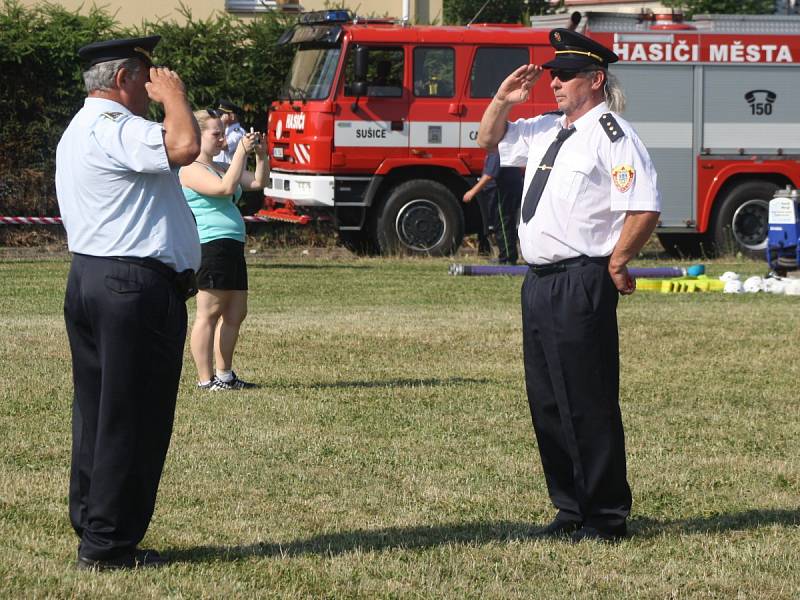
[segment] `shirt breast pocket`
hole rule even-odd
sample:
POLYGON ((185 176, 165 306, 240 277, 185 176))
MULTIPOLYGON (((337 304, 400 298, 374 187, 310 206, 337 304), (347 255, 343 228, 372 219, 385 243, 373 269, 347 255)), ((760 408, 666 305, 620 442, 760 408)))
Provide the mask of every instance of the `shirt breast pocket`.
POLYGON ((559 194, 563 200, 567 214, 571 214, 575 206, 586 192, 588 188, 592 172, 595 167, 594 161, 590 158, 585 156, 574 154, 567 154, 562 157, 559 155, 559 159, 563 159, 563 170, 561 174, 559 183, 560 187, 559 194))

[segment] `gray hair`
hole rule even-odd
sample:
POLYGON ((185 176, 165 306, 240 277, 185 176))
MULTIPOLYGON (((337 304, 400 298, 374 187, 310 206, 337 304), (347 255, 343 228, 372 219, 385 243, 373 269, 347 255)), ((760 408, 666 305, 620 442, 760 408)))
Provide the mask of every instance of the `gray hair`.
POLYGON ((120 69, 125 68, 130 71, 132 75, 136 76, 142 67, 141 60, 134 58, 129 58, 98 63, 82 73, 87 93, 99 90, 112 90, 115 86, 115 76, 120 69))
POLYGON ((606 70, 605 71, 604 97, 610 111, 620 114, 624 111, 626 104, 626 97, 618 78, 613 74, 606 70))

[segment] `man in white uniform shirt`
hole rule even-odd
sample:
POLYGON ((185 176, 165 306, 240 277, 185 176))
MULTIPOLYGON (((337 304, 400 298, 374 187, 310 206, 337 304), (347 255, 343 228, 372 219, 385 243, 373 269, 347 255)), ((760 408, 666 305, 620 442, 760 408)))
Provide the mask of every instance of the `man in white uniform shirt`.
POLYGON ((192 163, 199 151, 199 132, 179 76, 167 68, 152 66, 150 56, 159 36, 93 43, 79 50, 88 96, 57 146, 56 191, 73 258, 65 295, 64 313, 73 362, 73 440, 69 503, 70 520, 80 540, 77 566, 86 570, 158 566, 166 562, 157 552, 137 548, 152 518, 158 485, 171 435, 186 332, 186 298, 194 292, 193 274, 200 261, 200 244, 194 220, 180 187, 175 167, 192 163), (163 104, 165 115, 163 125, 144 119, 151 100, 163 104))
POLYGON ((238 145, 246 133, 239 121, 239 117, 242 113, 242 109, 228 100, 222 99, 217 104, 216 112, 219 114, 220 119, 225 127, 226 148, 214 157, 214 160, 219 162, 230 163, 238 145))
POLYGON ((556 58, 542 65, 522 66, 505 79, 482 118, 477 142, 487 150, 498 148, 503 166, 526 166, 519 236, 523 258, 530 266, 522 288, 523 346, 527 394, 549 495, 558 512, 552 523, 534 533, 541 537, 569 537, 572 541, 591 540, 616 541, 626 535, 632 495, 627 481, 624 436, 619 403, 619 364, 616 308, 619 294, 633 294, 636 285, 626 266, 645 244, 658 222, 660 207, 655 170, 647 152, 631 126, 618 115, 625 98, 607 65, 619 59, 612 51, 578 33, 557 28, 549 34, 556 58), (513 106, 526 100, 544 69, 550 69, 551 83, 559 111, 509 123, 507 118, 513 106))

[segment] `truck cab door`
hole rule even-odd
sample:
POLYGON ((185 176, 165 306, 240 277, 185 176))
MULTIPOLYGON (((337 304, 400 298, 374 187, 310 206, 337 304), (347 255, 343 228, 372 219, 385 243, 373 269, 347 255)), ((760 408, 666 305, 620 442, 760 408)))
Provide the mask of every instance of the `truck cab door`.
POLYGON ((439 157, 451 160, 459 148, 461 110, 458 107, 456 67, 456 50, 450 46, 425 46, 419 45, 412 49, 412 71, 411 92, 414 98, 409 107, 410 137, 410 157, 425 160, 439 157))
POLYGON ((408 109, 410 95, 406 70, 406 51, 403 46, 375 45, 361 45, 365 48, 367 59, 365 89, 360 90, 356 80, 356 44, 350 44, 337 91, 337 104, 334 128, 334 148, 332 158, 332 169, 339 173, 373 173, 385 159, 408 157, 409 138, 408 109))

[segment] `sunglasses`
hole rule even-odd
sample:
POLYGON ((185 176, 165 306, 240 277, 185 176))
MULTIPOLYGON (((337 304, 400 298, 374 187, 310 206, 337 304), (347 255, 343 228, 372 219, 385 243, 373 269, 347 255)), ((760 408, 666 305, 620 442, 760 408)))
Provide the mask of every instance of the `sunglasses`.
POLYGON ((220 117, 220 113, 216 110, 211 108, 207 108, 206 111, 209 116, 213 118, 218 118, 220 117))
POLYGON ((597 69, 584 69, 576 71, 568 70, 555 69, 551 69, 550 72, 551 79, 555 79, 557 78, 562 82, 566 82, 570 81, 576 77, 581 73, 593 72, 597 69))

